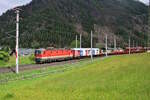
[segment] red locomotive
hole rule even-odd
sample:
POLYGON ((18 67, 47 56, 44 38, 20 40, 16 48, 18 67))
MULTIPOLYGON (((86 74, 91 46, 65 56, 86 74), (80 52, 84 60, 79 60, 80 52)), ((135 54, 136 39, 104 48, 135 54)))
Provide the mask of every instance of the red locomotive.
POLYGON ((57 50, 49 50, 43 49, 39 49, 35 51, 36 59, 35 59, 37 63, 48 62, 50 62, 58 60, 67 59, 71 59, 73 56, 73 52, 70 50, 59 50, 61 49, 57 50))
POLYGON ((54 49, 50 50, 42 49, 38 49, 36 50, 35 51, 35 59, 36 63, 45 63, 55 61, 67 60, 72 59, 78 57, 79 57, 80 53, 80 52, 75 51, 68 49, 54 49))

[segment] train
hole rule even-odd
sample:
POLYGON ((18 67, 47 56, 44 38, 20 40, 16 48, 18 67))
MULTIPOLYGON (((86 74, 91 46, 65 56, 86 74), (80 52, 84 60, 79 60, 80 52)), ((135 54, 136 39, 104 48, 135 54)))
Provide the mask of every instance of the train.
POLYGON ((79 48, 63 49, 54 49, 56 48, 50 49, 36 49, 35 52, 35 61, 37 64, 48 63, 58 61, 62 61, 66 60, 77 59, 86 57, 90 57, 91 55, 91 53, 94 57, 97 56, 105 56, 107 52, 107 55, 116 55, 129 54, 129 52, 132 53, 142 53, 147 51, 147 48, 140 47, 136 47, 132 48, 127 47, 124 49, 110 49, 106 50, 97 48, 79 48))

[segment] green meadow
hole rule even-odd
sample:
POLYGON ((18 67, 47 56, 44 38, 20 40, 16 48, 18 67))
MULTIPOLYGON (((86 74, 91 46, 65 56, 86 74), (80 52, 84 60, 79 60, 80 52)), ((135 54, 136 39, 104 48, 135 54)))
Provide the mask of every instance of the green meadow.
POLYGON ((41 77, 32 79, 15 81, 14 82, 10 82, 0 85, 0 100, 150 100, 150 54, 145 53, 145 54, 124 55, 122 56, 114 56, 102 59, 103 58, 97 58, 95 59, 91 62, 90 60, 84 61, 79 62, 74 64, 66 64, 63 66, 50 67, 50 68, 33 71, 23 72, 18 75, 13 74, 13 73, 1 75, 1 79, 5 78, 7 76, 12 76, 14 77, 29 74, 27 75, 34 74, 48 71, 52 71, 56 70, 56 72, 55 73, 49 73, 48 75, 41 77), (62 71, 57 72, 57 70, 62 70, 62 71), (70 70, 63 70, 65 68, 70 70))
MULTIPOLYGON (((5 61, 0 60, 0 67, 11 67, 15 66, 16 62, 16 57, 15 56, 11 56, 8 62, 3 62, 5 61)), ((33 57, 31 56, 23 56, 19 57, 19 59, 20 63, 19 61, 20 65, 30 64, 34 64, 35 63, 33 57)))

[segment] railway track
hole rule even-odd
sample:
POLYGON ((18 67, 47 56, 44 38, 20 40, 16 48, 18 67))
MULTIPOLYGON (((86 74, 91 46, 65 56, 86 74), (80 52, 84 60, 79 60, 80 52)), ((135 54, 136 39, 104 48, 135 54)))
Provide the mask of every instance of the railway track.
MULTIPOLYGON (((20 65, 19 67, 19 71, 23 72, 22 71, 30 70, 34 70, 44 68, 52 67, 58 65, 70 64, 80 62, 78 61, 83 61, 88 59, 90 58, 86 58, 84 59, 77 59, 65 61, 58 62, 54 62, 45 64, 36 64, 24 65, 20 65)), ((4 67, 0 68, 0 74, 6 73, 15 72, 15 66, 11 66, 13 67, 4 67)))

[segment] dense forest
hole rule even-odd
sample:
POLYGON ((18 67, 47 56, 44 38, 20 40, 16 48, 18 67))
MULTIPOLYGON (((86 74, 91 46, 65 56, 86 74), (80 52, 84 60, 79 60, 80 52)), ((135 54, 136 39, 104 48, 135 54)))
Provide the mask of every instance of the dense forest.
MULTIPOLYGON (((82 47, 90 47, 90 35, 91 29, 94 33, 94 46, 103 47, 104 42, 105 34, 108 34, 109 46, 113 46, 113 37, 115 36, 117 39, 117 45, 122 47, 127 45, 129 36, 130 36, 132 40, 137 41, 141 45, 145 45, 147 38, 147 25, 148 7, 142 3, 136 0, 78 0, 33 0, 29 4, 19 7, 23 10, 20 11, 20 35, 19 42, 21 48, 37 48, 56 47, 60 48, 65 47, 70 47, 73 43, 75 39, 76 35, 82 34, 82 47)), ((0 17, 0 46, 8 46, 14 49, 15 45, 15 38, 12 36, 15 36, 15 25, 16 15, 14 10, 9 10, 0 17)))

